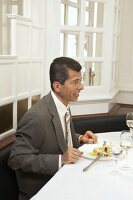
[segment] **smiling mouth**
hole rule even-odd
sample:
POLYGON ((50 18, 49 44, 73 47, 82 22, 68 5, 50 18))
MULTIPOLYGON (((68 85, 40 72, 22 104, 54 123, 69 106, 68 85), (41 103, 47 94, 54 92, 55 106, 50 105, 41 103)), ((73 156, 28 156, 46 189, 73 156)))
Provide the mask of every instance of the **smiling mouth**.
POLYGON ((78 97, 79 95, 79 93, 75 93, 77 94, 73 94, 78 97))

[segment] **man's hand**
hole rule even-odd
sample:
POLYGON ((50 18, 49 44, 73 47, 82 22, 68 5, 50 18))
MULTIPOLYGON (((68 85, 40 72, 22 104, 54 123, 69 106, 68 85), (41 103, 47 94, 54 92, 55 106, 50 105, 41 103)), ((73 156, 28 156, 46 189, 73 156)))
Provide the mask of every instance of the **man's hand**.
POLYGON ((69 148, 68 148, 66 152, 61 156, 62 165, 71 163, 75 163, 80 159, 78 158, 82 158, 81 157, 83 153, 84 152, 81 152, 77 149, 71 147, 69 148))
POLYGON ((87 131, 85 134, 80 137, 80 142, 85 143, 89 143, 87 144, 92 143, 96 143, 97 141, 97 136, 90 131, 87 131))

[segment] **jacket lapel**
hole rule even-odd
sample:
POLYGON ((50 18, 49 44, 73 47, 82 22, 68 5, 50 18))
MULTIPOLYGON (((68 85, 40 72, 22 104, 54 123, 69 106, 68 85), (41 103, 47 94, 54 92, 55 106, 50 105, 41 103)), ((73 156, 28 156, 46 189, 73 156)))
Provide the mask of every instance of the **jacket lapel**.
POLYGON ((57 137, 58 143, 63 154, 67 149, 67 146, 65 141, 62 127, 58 113, 53 99, 51 93, 49 93, 46 97, 46 101, 50 112, 53 117, 53 124, 55 128, 55 132, 57 137))

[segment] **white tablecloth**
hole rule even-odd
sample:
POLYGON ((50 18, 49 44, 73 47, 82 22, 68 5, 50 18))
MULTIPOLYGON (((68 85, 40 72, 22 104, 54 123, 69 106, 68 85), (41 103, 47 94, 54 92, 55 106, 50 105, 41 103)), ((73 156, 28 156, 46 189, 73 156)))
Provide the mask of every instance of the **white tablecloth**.
MULTIPOLYGON (((82 158, 75 164, 71 164, 63 166, 49 182, 31 199, 34 200, 120 200, 133 200, 133 171, 127 172, 129 171, 122 171, 122 175, 111 175, 111 171, 115 168, 115 163, 113 159, 107 160, 100 160, 95 163, 87 172, 83 172, 83 168, 93 160, 87 160, 82 158)), ((114 140, 119 140, 120 132, 113 132, 109 133, 102 133, 98 134, 98 142, 103 142, 105 139, 108 143, 114 140)), ((129 153, 130 164, 133 165, 133 152, 132 149, 129 153)), ((120 166, 124 161, 124 157, 118 162, 120 166)))

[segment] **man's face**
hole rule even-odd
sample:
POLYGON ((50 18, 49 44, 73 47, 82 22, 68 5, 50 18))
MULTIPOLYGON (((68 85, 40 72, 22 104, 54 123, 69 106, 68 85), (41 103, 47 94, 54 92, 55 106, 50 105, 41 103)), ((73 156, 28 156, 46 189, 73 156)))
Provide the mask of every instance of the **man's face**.
POLYGON ((79 96, 80 91, 84 88, 81 82, 82 79, 81 72, 77 72, 72 70, 69 70, 68 73, 68 79, 63 83, 65 84, 62 84, 58 83, 57 91, 55 88, 56 93, 58 97, 62 102, 63 103, 67 106, 70 101, 77 101, 77 100, 79 96))

